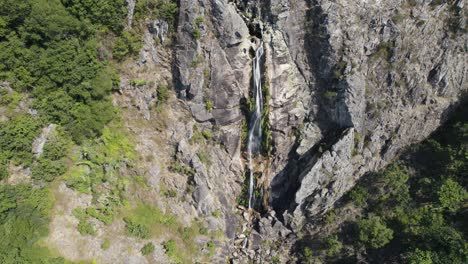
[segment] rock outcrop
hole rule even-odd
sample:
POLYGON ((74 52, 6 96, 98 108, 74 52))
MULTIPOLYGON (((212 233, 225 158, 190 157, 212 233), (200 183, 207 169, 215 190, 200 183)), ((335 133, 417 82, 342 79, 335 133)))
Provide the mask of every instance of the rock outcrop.
POLYGON ((323 213, 365 173, 382 168, 407 146, 424 139, 442 123, 467 90, 466 79, 466 19, 462 10, 465 4, 463 0, 434 4, 430 1, 327 1, 323 0, 307 1, 272 0, 268 4, 255 1, 202 0, 198 1, 181 0, 177 34, 175 75, 177 91, 190 107, 191 113, 198 122, 212 124, 220 130, 219 142, 224 145, 230 160, 242 168, 241 144, 242 123, 247 117, 242 105, 250 99, 252 50, 262 41, 266 51, 263 70, 263 83, 270 91, 269 118, 274 149, 268 175, 271 180, 270 205, 274 208, 289 194, 289 204, 280 206, 288 219, 298 227, 311 215, 323 213))

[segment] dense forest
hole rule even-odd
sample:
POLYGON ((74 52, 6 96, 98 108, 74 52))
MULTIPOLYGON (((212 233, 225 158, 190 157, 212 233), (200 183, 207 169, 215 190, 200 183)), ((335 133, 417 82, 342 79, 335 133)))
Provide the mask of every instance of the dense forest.
MULTIPOLYGON (((96 185, 112 180, 110 166, 115 170, 132 158, 128 140, 119 128, 119 113, 111 102, 110 94, 119 88, 119 77, 113 63, 135 53, 141 45, 136 31, 123 29, 127 12, 125 0, 102 1, 96 0, 30 0, 24 1, 0 0, 0 102, 2 114, 5 118, 0 124, 0 180, 8 178, 9 166, 30 167, 32 183, 0 184, 0 232, 1 238, 0 263, 65 263, 64 259, 55 255, 42 246, 41 239, 47 235, 51 209, 54 201, 49 188, 55 179, 68 171, 66 185, 84 193, 95 193, 96 185), (32 150, 33 141, 47 124, 56 124, 53 134, 46 143, 40 156, 32 150), (70 165, 74 162, 86 162, 94 172, 84 179, 76 172, 83 168, 70 165), (105 127, 112 121, 112 131, 105 127)), ((165 1, 140 1, 137 10, 141 15, 149 13, 149 7, 159 6, 155 15, 173 19, 178 9, 174 3, 165 1)), ((93 228, 86 219, 91 214, 103 221, 111 221, 112 207, 106 202, 106 208, 89 209, 85 217, 80 217, 79 233, 93 233, 93 228)), ((119 197, 114 204, 122 202, 123 196, 113 193, 119 197)))
POLYGON ((315 223, 324 231, 317 236, 306 237, 302 238, 302 263, 315 263, 319 258, 334 263, 355 263, 361 261, 369 261, 373 263, 404 263, 419 264, 442 263, 466 263, 468 259, 468 228, 466 221, 468 214, 468 184, 467 180, 468 166, 468 108, 466 104, 458 108, 457 115, 441 128, 430 138, 424 142, 413 146, 396 161, 383 171, 365 176, 338 204, 336 209, 329 212, 315 223))

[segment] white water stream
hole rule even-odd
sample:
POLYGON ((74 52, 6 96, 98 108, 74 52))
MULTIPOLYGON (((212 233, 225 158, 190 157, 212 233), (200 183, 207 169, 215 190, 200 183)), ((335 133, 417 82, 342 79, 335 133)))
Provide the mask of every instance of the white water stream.
POLYGON ((249 177, 249 201, 248 205, 250 210, 254 205, 253 197, 254 187, 254 176, 252 163, 252 159, 259 154, 262 140, 262 131, 261 122, 263 111, 263 101, 261 81, 261 59, 263 55, 264 51, 262 42, 259 47, 256 51, 255 57, 253 61, 254 94, 255 100, 255 107, 252 112, 249 129, 248 140, 248 147, 249 177))

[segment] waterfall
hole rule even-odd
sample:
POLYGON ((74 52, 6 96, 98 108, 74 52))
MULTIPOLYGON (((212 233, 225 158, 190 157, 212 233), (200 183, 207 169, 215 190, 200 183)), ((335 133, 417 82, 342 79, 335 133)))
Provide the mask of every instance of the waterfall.
POLYGON ((253 74, 254 84, 253 95, 255 99, 255 107, 252 112, 251 117, 249 129, 248 140, 248 149, 249 177, 249 201, 248 203, 249 209, 253 207, 254 177, 253 172, 252 159, 259 154, 262 140, 262 132, 261 121, 263 113, 263 100, 261 82, 261 59, 264 52, 263 47, 263 43, 260 43, 260 45, 256 51, 255 57, 253 61, 253 74))

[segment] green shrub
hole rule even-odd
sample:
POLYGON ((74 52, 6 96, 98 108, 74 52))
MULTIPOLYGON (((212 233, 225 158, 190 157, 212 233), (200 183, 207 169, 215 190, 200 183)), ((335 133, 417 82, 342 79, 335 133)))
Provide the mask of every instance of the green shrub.
POLYGON ((172 31, 177 18, 178 12, 178 6, 174 1, 170 0, 142 0, 137 2, 135 7, 135 11, 134 18, 137 20, 141 20, 149 16, 155 19, 159 18, 165 21, 169 24, 171 32, 172 31))
POLYGON ((432 258, 431 253, 430 251, 424 251, 417 248, 415 251, 410 253, 408 258, 408 262, 411 264, 432 264, 433 262, 432 258))
POLYGON ((151 242, 146 244, 142 247, 141 252, 143 256, 145 256, 150 254, 154 252, 155 251, 155 247, 153 243, 152 244, 151 242))
POLYGON ((196 17, 195 21, 195 25, 196 27, 200 27, 203 23, 204 22, 204 18, 200 16, 198 17, 196 17))
POLYGON ((141 37, 139 33, 132 29, 129 29, 122 32, 121 36, 117 37, 116 41, 115 41, 112 53, 113 57, 119 61, 121 61, 128 55, 132 56, 137 54, 141 50, 143 43, 141 37))
POLYGON ((207 166, 210 167, 212 163, 211 156, 210 157, 209 153, 204 150, 200 149, 197 155, 201 162, 207 166))
POLYGON ((168 240, 163 243, 163 247, 168 257, 169 257, 176 263, 182 263, 182 260, 180 256, 179 250, 174 240, 168 240))
POLYGON ((393 239, 393 230, 389 229, 381 219, 380 217, 376 216, 371 216, 367 219, 358 220, 357 224, 359 232, 359 240, 367 246, 375 249, 383 247, 393 239))
POLYGON ((125 0, 60 0, 70 13, 82 20, 90 20, 94 24, 95 24, 107 27, 113 31, 118 32, 123 29, 123 22, 125 18, 127 13, 126 4, 125 0))
POLYGON ((157 102, 158 106, 160 106, 166 103, 169 98, 169 90, 167 86, 161 85, 162 86, 158 86, 157 93, 157 102))
POLYGON ((325 243, 327 247, 327 255, 330 256, 334 256, 341 252, 343 246, 342 244, 338 239, 336 235, 335 236, 331 236, 326 238, 325 241, 325 243))
POLYGON ((85 235, 92 235, 92 236, 96 235, 96 231, 95 231, 93 226, 86 220, 80 220, 77 227, 80 234, 85 235))
POLYGON ((216 246, 214 242, 213 241, 209 241, 211 242, 208 242, 206 247, 209 252, 209 256, 213 256, 216 252, 216 246))
POLYGON ((336 214, 335 210, 331 210, 327 212, 324 217, 324 221, 326 224, 330 224, 335 223, 336 219, 336 214))
POLYGON ((110 241, 107 237, 106 240, 105 238, 101 244, 101 249, 106 250, 110 248, 110 241))
POLYGON ((306 260, 310 259, 313 255, 313 253, 312 249, 308 247, 304 247, 302 251, 302 255, 304 259, 305 257, 305 261, 306 260))
POLYGON ((468 192, 461 186, 456 182, 449 178, 440 188, 438 192, 438 197, 440 204, 450 212, 454 213, 461 207, 462 203, 467 201, 468 197, 468 192))
POLYGON ((148 83, 147 80, 143 80, 143 79, 141 80, 130 80, 130 85, 138 87, 140 87, 144 86, 148 83))
POLYGON ((205 139, 210 140, 212 138, 212 134, 211 131, 207 130, 203 130, 202 133, 202 135, 205 139))
POLYGON ((16 163, 21 163, 25 165, 29 165, 33 162, 32 144, 34 140, 40 133, 40 120, 28 115, 21 115, 0 124, 0 146, 0 160, 12 160, 16 163))
POLYGON ((205 100, 205 108, 208 112, 212 112, 212 111, 214 107, 214 103, 211 101, 207 100, 206 102, 205 100))
POLYGON ((0 181, 8 177, 8 166, 6 161, 2 160, 0 160, 0 181))
POLYGON ((215 210, 213 213, 213 215, 215 218, 219 218, 220 216, 219 210, 215 210))
POLYGON ((52 181, 57 177, 65 173, 67 169, 67 165, 65 161, 61 160, 51 160, 40 158, 36 164, 35 162, 31 168, 32 178, 37 180, 52 181))
POLYGON ((173 198, 177 197, 177 191, 173 189, 168 189, 170 190, 166 190, 164 193, 165 196, 169 198, 173 198))
POLYGON ((192 176, 195 174, 195 170, 194 169, 179 162, 172 162, 169 168, 170 172, 171 171, 190 176, 192 176))
POLYGON ((365 188, 361 186, 358 186, 352 190, 349 195, 352 200, 356 205, 356 206, 360 207, 364 206, 369 198, 370 195, 369 194, 365 188))
POLYGON ((48 231, 49 217, 50 210, 52 209, 52 198, 49 192, 46 188, 38 188, 23 184, 17 185, 0 185, 0 238, 0 259, 2 263, 64 263, 63 259, 54 258, 50 252, 40 244, 41 238, 47 235, 48 231))
POLYGON ((124 222, 126 223, 126 228, 127 234, 132 236, 144 239, 146 239, 150 238, 150 232, 148 227, 147 226, 136 222, 132 219, 128 218, 124 218, 124 222))
POLYGON ((192 32, 192 36, 197 40, 199 40, 201 37, 201 31, 197 28, 193 28, 192 32))

